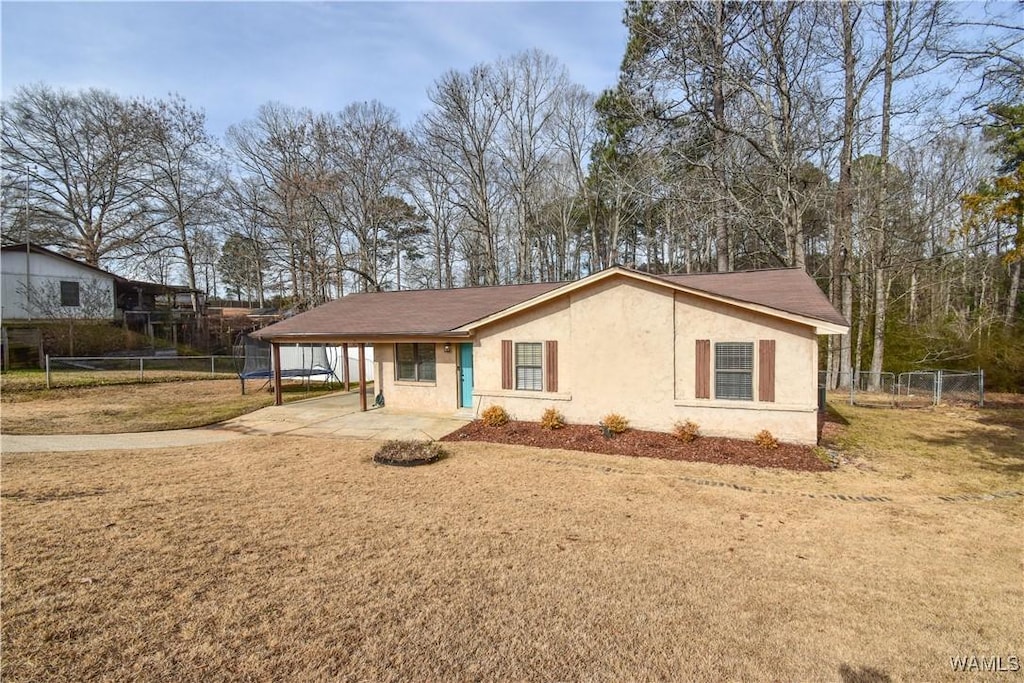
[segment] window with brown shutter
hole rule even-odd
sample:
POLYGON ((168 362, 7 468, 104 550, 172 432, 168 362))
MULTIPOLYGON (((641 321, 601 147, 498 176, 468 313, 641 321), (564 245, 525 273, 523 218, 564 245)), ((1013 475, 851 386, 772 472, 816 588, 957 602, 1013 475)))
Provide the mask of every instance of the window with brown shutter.
POLYGON ((695 398, 702 399, 710 399, 711 355, 711 347, 710 340, 696 340, 695 359, 695 398))
POLYGON ((543 345, 539 342, 516 342, 514 345, 515 389, 526 391, 544 391, 544 376, 543 345))
POLYGON ((502 390, 511 390, 513 387, 513 348, 511 340, 502 340, 502 369, 501 373, 502 379, 502 390))
POLYGON ((715 342, 715 385, 714 396, 716 400, 741 400, 752 401, 754 397, 754 342, 715 342))
POLYGON ((759 340, 759 357, 758 361, 759 369, 758 392, 758 400, 766 402, 775 402, 775 340, 759 340))
POLYGON ((545 342, 545 376, 546 391, 551 392, 558 392, 558 361, 557 354, 558 342, 555 340, 549 340, 545 342))

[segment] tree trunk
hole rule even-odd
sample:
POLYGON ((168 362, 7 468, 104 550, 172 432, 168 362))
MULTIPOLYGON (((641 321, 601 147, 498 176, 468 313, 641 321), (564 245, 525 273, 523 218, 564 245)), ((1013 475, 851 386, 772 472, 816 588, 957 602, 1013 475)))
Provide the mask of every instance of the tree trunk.
POLYGON ((186 271, 187 282, 191 290, 190 295, 191 303, 193 311, 198 314, 200 308, 198 298, 196 291, 197 287, 195 262, 188 239, 187 232, 187 228, 180 216, 176 221, 175 220, 179 236, 181 249, 186 271))
POLYGON ((851 382, 855 377, 855 373, 860 370, 862 363, 862 354, 866 316, 862 312, 868 310, 870 298, 869 289, 865 286, 866 276, 866 268, 862 265, 859 275, 861 285, 858 292, 859 296, 859 310, 862 314, 858 316, 856 327, 856 334, 852 351, 851 382))
POLYGON ((1016 316, 1016 305, 1020 290, 1021 260, 1016 260, 1010 266, 1010 287, 1007 300, 1005 317, 1004 322, 1006 326, 1010 326, 1014 324, 1016 316))
MULTIPOLYGON (((853 207, 852 184, 852 161, 856 110, 855 103, 855 80, 856 58, 854 42, 854 23, 848 2, 841 2, 843 52, 844 58, 844 95, 843 136, 839 164, 839 180, 836 193, 836 214, 832 244, 832 257, 830 261, 831 280, 830 292, 833 304, 837 305, 848 322, 852 323, 853 296, 851 279, 848 272, 848 263, 852 250, 852 221, 853 207)), ((844 387, 851 378, 852 362, 849 332, 838 339, 839 375, 837 386, 844 387)))
POLYGON ((728 272, 730 268, 728 229, 725 210, 727 181, 725 170, 725 135, 726 125, 724 87, 723 88, 725 55, 724 39, 725 25, 725 6, 722 0, 715 1, 715 16, 713 38, 714 70, 712 82, 712 105, 714 121, 713 132, 713 145, 714 172, 718 185, 719 197, 715 198, 714 209, 715 242, 718 272, 728 272))
MULTIPOLYGON (((875 314, 872 357, 869 382, 869 390, 878 390, 880 374, 883 370, 885 333, 886 323, 888 290, 884 268, 877 264, 874 275, 874 294, 875 314)), ((862 321, 865 317, 862 313, 861 317, 862 321)))
POLYGON ((893 10, 892 2, 886 1, 884 5, 885 31, 884 73, 882 107, 880 151, 880 180, 877 210, 878 214, 877 237, 874 282, 875 317, 870 382, 870 390, 877 390, 879 377, 884 365, 885 335, 888 289, 886 285, 887 237, 889 228, 888 221, 889 181, 888 166, 891 120, 891 99, 893 80, 893 55, 894 33, 893 10))
POLYGON ((916 308, 917 304, 917 272, 915 268, 911 274, 909 290, 909 303, 908 322, 916 322, 917 312, 916 308))

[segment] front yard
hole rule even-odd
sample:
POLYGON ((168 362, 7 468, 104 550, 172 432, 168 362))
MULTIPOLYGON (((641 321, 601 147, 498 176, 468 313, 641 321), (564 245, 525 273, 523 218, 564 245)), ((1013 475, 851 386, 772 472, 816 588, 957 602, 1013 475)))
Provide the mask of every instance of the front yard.
POLYGON ((220 445, 157 451, 3 455, 2 680, 570 680, 961 680, 949 665, 951 656, 1024 656, 1024 594, 1021 558, 1024 497, 944 501, 939 495, 1018 490, 1022 488, 1021 414, 840 410, 849 422, 844 465, 834 472, 805 473, 474 443, 445 444, 451 456, 425 468, 390 468, 371 463, 377 443, 260 436, 220 445), (891 502, 844 501, 826 493, 885 494, 891 502))
MULTIPOLYGON (((242 396, 238 379, 182 379, 179 375, 151 373, 151 380, 145 383, 101 384, 110 380, 110 372, 100 378, 79 372, 80 385, 46 390, 42 373, 36 372, 5 373, 0 381, 0 400, 2 408, 0 431, 9 434, 102 434, 124 432, 140 432, 198 427, 229 419, 273 404, 273 395, 256 381, 249 382, 246 394, 242 396)), ((283 397, 286 402, 324 395, 330 387, 317 381, 306 386, 296 381, 285 383, 283 397)))

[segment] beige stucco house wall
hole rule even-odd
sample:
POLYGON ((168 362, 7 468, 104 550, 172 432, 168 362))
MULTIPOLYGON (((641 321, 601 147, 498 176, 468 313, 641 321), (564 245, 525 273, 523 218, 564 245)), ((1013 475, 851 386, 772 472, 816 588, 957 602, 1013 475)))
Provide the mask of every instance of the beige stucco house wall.
POLYGON ((443 413, 451 413, 458 408, 458 389, 457 348, 455 344, 448 344, 449 351, 445 351, 445 343, 416 341, 416 343, 431 343, 435 348, 435 369, 436 379, 432 381, 398 381, 395 366, 395 342, 379 342, 373 344, 374 359, 377 365, 376 386, 383 390, 388 406, 394 409, 443 413))
MULTIPOLYGON (((612 411, 627 417, 633 427, 669 431, 677 421, 694 420, 705 434, 749 438, 765 428, 782 441, 813 444, 817 437, 817 344, 814 326, 623 275, 616 274, 472 329, 475 414, 490 405, 503 405, 515 419, 537 420, 546 408, 557 407, 569 422, 593 424, 612 411), (725 400, 714 396, 714 358, 712 353, 711 399, 695 398, 695 346, 698 339, 716 342, 745 342, 754 343, 753 400, 725 400), (502 340, 517 342, 558 341, 558 391, 527 391, 502 389, 502 340), (756 349, 760 340, 775 340, 775 401, 758 401, 759 358, 756 349)), ((436 382, 400 382, 395 379, 393 342, 373 345, 389 408, 449 412, 458 408, 458 355, 455 342, 447 354, 441 342, 436 344, 436 382)))

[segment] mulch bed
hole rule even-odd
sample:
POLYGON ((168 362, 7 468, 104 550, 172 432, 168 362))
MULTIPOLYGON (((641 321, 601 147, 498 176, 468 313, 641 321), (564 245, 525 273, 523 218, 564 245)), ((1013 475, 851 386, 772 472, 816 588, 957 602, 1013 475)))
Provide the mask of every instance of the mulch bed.
POLYGON ((391 440, 384 443, 373 456, 373 462, 384 465, 402 467, 411 467, 431 464, 446 456, 446 451, 435 442, 410 440, 391 440))
POLYGON ((701 437, 690 443, 685 443, 667 433, 631 429, 607 439, 598 426, 568 424, 557 430, 548 430, 533 422, 512 421, 501 427, 489 427, 477 420, 440 439, 448 442, 478 441, 638 457, 790 469, 800 471, 827 471, 831 466, 815 455, 811 447, 780 443, 776 449, 762 449, 752 442, 729 438, 701 437))

